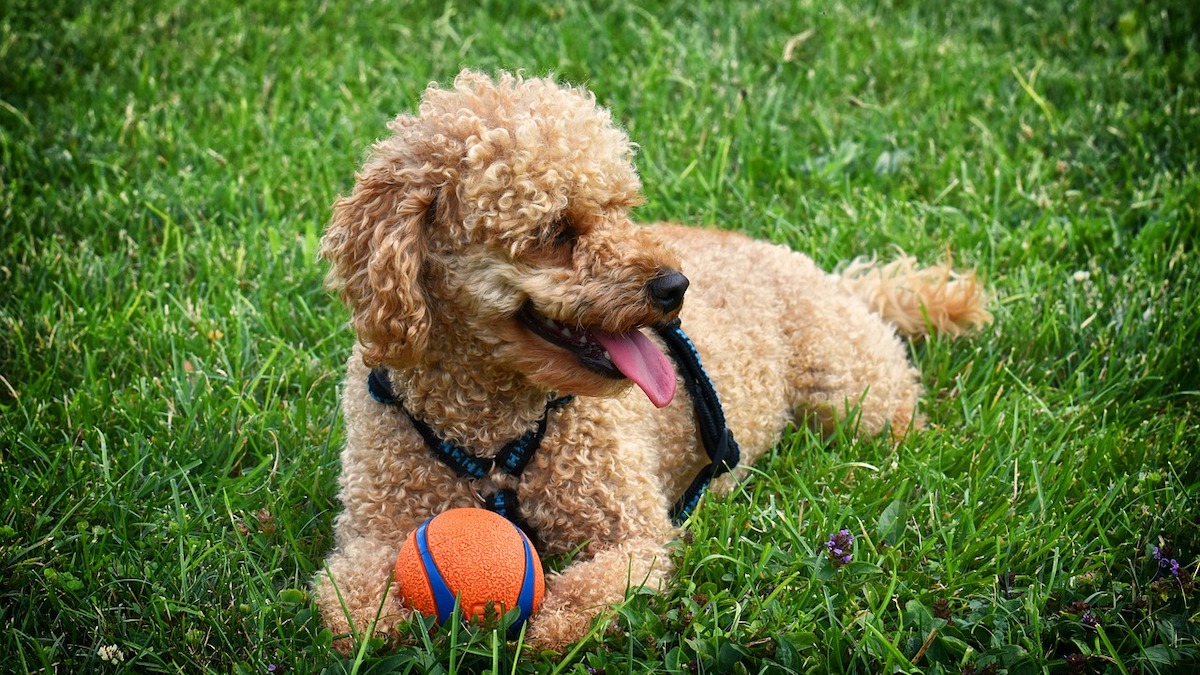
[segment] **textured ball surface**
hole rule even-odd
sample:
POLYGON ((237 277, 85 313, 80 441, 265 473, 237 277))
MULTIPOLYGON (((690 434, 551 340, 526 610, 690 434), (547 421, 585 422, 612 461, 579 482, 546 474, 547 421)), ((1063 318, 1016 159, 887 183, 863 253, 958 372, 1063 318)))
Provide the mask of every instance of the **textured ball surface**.
POLYGON ((539 557, 524 533, 504 517, 488 510, 475 508, 457 508, 434 516, 408 535, 399 553, 395 567, 394 577, 407 604, 424 614, 437 616, 440 622, 445 622, 452 612, 457 597, 464 617, 472 618, 483 614, 489 600, 501 614, 520 606, 520 617, 511 628, 516 629, 539 608, 544 595, 544 578, 539 557))

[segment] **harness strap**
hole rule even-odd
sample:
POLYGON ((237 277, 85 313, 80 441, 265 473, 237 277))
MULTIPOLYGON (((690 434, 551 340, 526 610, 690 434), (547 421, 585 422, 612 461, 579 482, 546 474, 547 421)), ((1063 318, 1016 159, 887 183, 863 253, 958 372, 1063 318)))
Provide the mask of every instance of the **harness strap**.
MULTIPOLYGON (((489 475, 495 463, 493 459, 477 458, 451 442, 440 439, 432 429, 422 420, 412 415, 393 391, 387 379, 386 370, 381 368, 371 369, 368 379, 368 388, 373 398, 384 404, 401 408, 405 413, 413 427, 423 439, 426 445, 440 461, 447 465, 460 477, 479 479, 489 475)), ((528 433, 520 439, 506 445, 505 450, 531 435, 528 433)))
MULTIPOLYGON (((374 399, 383 404, 400 408, 436 458, 448 466, 461 478, 483 479, 497 469, 514 477, 520 476, 539 447, 547 429, 549 413, 566 405, 572 400, 573 396, 563 396, 548 402, 545 412, 538 422, 537 427, 508 443, 492 458, 480 458, 447 440, 440 439, 427 423, 413 415, 394 392, 383 367, 370 370, 367 383, 369 392, 374 399)), ((532 531, 520 518, 516 490, 502 489, 489 496, 480 498, 486 508, 503 516, 520 527, 535 541, 532 531)))
MULTIPOLYGON (((669 512, 674 525, 681 525, 692 512, 712 480, 736 467, 740 459, 740 449, 726 423, 719 398, 694 345, 681 328, 678 321, 656 329, 678 367, 693 403, 699 437, 711 462, 700 471, 669 512)), ((412 415, 393 391, 383 367, 370 370, 367 384, 371 396, 380 403, 401 408, 434 456, 463 478, 482 479, 497 469, 511 476, 519 477, 539 447, 547 428, 549 413, 568 404, 574 396, 563 396, 549 402, 535 429, 508 443, 492 458, 479 458, 453 443, 439 438, 425 422, 412 415)), ((510 489, 504 489, 482 499, 485 507, 509 519, 533 536, 520 517, 516 492, 510 489)))
POLYGON ((719 397, 701 361, 695 346, 682 330, 679 322, 675 321, 670 325, 656 329, 677 365, 681 368, 685 385, 692 399, 700 438, 711 463, 702 469, 672 508, 670 514, 674 525, 681 525, 694 509, 712 480, 736 467, 740 460, 740 449, 726 423, 719 397))

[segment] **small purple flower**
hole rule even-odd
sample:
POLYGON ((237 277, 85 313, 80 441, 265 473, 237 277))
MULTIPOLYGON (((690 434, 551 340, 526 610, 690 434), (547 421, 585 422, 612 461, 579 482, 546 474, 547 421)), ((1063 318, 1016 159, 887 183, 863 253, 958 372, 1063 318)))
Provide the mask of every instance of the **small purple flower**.
POLYGON ((829 535, 829 539, 825 544, 828 556, 835 568, 848 564, 852 561, 853 557, 852 549, 854 537, 848 529, 841 529, 838 533, 829 535))
POLYGON ((1159 563, 1160 568, 1164 570, 1168 570, 1173 577, 1178 577, 1180 573, 1180 565, 1176 559, 1161 559, 1159 563))
POLYGON ((1096 628, 1099 624, 1099 619, 1089 610, 1084 612, 1080 618, 1082 624, 1090 628, 1096 628))
POLYGON ((1165 550, 1155 546, 1153 553, 1154 559, 1158 561, 1160 570, 1159 575, 1162 575, 1162 571, 1167 571, 1174 577, 1179 577, 1181 568, 1179 562, 1175 559, 1170 557, 1173 552, 1171 547, 1165 547, 1165 550))

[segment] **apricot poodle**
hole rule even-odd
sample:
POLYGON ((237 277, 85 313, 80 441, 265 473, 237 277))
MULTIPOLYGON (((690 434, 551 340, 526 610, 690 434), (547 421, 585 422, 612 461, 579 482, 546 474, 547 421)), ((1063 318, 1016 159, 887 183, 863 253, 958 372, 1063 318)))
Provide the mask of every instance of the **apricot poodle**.
MULTIPOLYGON (((341 394, 346 431, 334 549, 313 584, 324 619, 346 647, 369 631, 391 638, 408 614, 390 577, 399 545, 423 520, 446 509, 504 503, 503 511, 532 532, 543 555, 577 553, 565 569, 548 577, 545 601, 526 634, 536 645, 558 649, 586 635, 592 620, 638 585, 659 589, 671 574, 667 544, 678 534, 679 500, 712 463, 693 400, 705 396, 664 351, 665 327, 680 320, 718 397, 745 467, 773 446, 792 422, 827 428, 852 415, 857 433, 902 435, 920 421, 916 408, 921 389, 901 338, 934 330, 954 335, 990 320, 976 277, 902 259, 885 266, 862 261, 833 276, 799 253, 724 230, 634 224, 629 210, 643 201, 630 140, 589 92, 544 79, 462 72, 450 88, 429 86, 415 115, 400 115, 388 125, 393 135, 375 143, 350 195, 338 199, 320 253, 332 266, 327 280, 348 306, 357 338, 341 394), (535 450, 513 472, 511 448, 531 440, 535 450)), ((713 483, 727 489, 738 470, 713 483)))

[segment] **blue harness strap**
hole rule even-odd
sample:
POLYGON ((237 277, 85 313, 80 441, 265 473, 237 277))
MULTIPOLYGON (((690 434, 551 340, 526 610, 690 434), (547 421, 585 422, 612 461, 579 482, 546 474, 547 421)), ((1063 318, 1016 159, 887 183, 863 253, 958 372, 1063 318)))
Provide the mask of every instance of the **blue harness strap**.
MULTIPOLYGON (((674 525, 681 525, 692 512, 712 480, 737 466, 740 459, 740 449, 726 423, 719 398, 694 345, 676 322, 655 329, 678 367, 693 404, 699 436, 710 463, 700 471, 669 512, 674 525)), ((563 396, 548 402, 545 411, 535 428, 505 445, 494 458, 481 458, 450 442, 439 438, 425 422, 412 415, 392 390, 385 368, 375 368, 370 371, 367 382, 370 395, 380 403, 400 408, 434 455, 462 478, 483 479, 495 469, 519 478, 539 447, 547 428, 549 413, 568 404, 574 396, 563 396)), ((515 490, 505 488, 483 499, 484 506, 510 520, 534 540, 534 532, 521 520, 515 490)))
MULTIPOLYGON (((385 368, 375 368, 370 371, 367 382, 370 395, 379 403, 400 408, 436 458, 453 470, 461 478, 482 479, 496 469, 517 478, 521 475, 539 447, 547 429, 549 413, 566 406, 574 396, 562 396, 548 402, 544 413, 536 427, 506 445, 492 458, 481 458, 450 442, 439 438, 427 423, 411 414, 391 388, 385 368)), ((518 507, 516 490, 502 489, 487 497, 481 497, 484 507, 501 515, 523 530, 529 538, 536 541, 534 532, 521 518, 518 507)))
POLYGON ((740 449, 726 423, 719 397, 701 361, 695 346, 681 328, 680 323, 676 321, 671 324, 656 329, 679 368, 686 387, 692 399, 699 436, 711 463, 702 469, 672 508, 670 514, 674 525, 681 525, 692 512, 712 480, 736 467, 740 460, 740 449))

